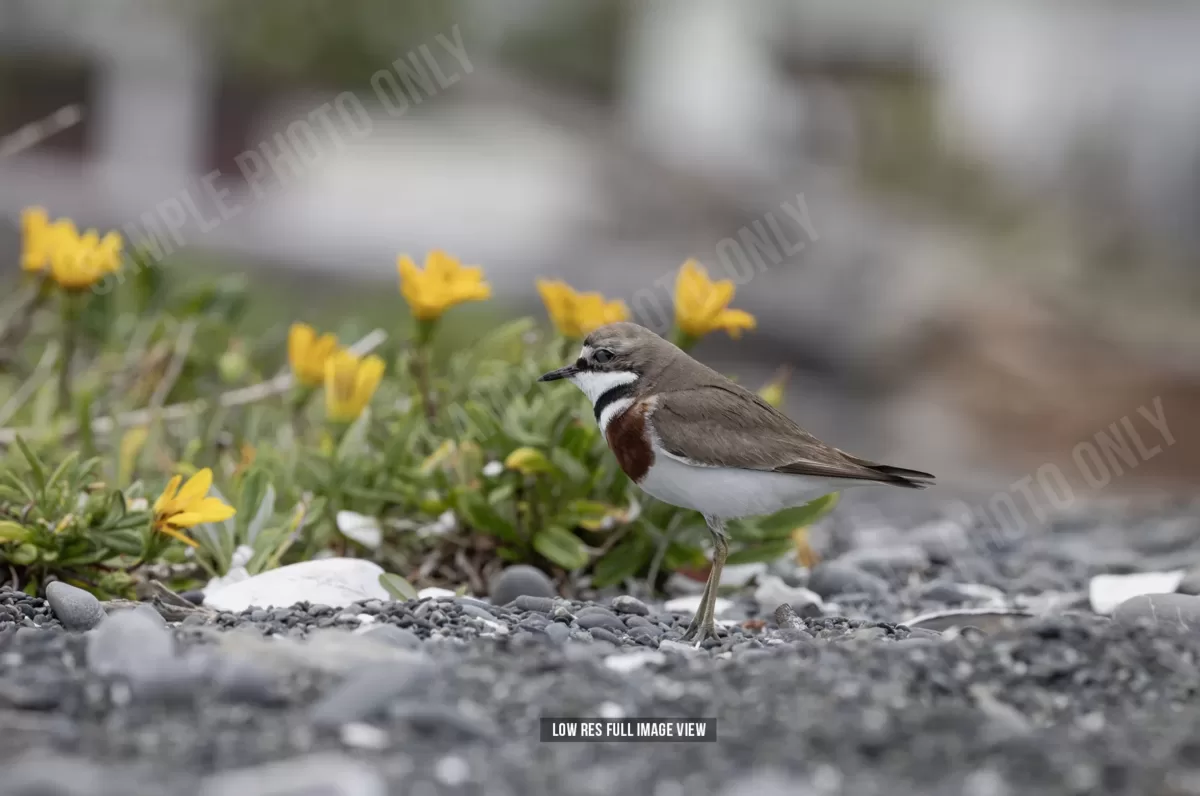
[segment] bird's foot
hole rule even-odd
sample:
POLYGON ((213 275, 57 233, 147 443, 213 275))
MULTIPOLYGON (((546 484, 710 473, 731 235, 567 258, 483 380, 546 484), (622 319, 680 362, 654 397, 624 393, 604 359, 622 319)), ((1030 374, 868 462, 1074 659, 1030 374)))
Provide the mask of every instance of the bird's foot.
POLYGON ((700 649, 705 641, 710 638, 715 640, 719 638, 719 633, 714 621, 710 619, 706 622, 699 621, 698 615, 688 627, 684 633, 681 640, 684 642, 694 642, 694 647, 700 649))

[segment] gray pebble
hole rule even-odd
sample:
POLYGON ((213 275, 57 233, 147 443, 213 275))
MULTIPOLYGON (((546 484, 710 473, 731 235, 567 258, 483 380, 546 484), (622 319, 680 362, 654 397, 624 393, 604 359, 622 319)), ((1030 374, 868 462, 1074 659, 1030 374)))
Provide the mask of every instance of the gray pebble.
POLYGON ((542 630, 550 639, 556 643, 565 643, 571 635, 570 628, 564 624, 555 622, 547 624, 542 630))
POLYGON ((855 567, 886 579, 902 579, 913 573, 921 572, 929 568, 931 562, 927 553, 919 546, 910 544, 887 547, 867 547, 854 550, 840 557, 838 562, 855 567))
POLYGON ((576 615, 576 621, 580 627, 588 630, 603 628, 625 632, 626 626, 622 620, 611 613, 590 609, 586 609, 576 615))
POLYGON ((553 599, 546 597, 541 597, 526 595, 521 595, 515 599, 513 603, 517 609, 524 611, 529 611, 541 613, 549 615, 555 609, 555 604, 553 599))
POLYGON ((226 796, 231 793, 240 796, 386 796, 388 790, 386 781, 373 767, 364 762, 340 754, 323 753, 216 774, 207 778, 199 789, 199 796, 226 796))
POLYGON ((631 614, 641 616, 645 616, 649 615, 650 611, 647 605, 641 601, 631 596, 626 595, 622 595, 614 598, 611 602, 612 609, 618 613, 631 614))
POLYGON ((434 679, 437 670, 423 657, 414 657, 410 663, 396 662, 373 663, 358 668, 312 707, 310 716, 315 726, 324 728, 335 727, 350 722, 366 720, 386 710, 390 701, 402 696, 415 694, 424 691, 434 679))
POLYGON ((614 633, 602 627, 595 627, 588 630, 595 641, 604 641, 618 645, 620 644, 620 638, 614 633))
POLYGON ((465 604, 461 606, 463 614, 488 621, 496 621, 496 616, 489 611, 472 604, 465 604))
POLYGON ((84 590, 56 580, 46 586, 46 598, 56 618, 69 630, 86 631, 98 626, 105 617, 105 612, 101 603, 95 596, 84 590))
POLYGON ((1123 602, 1114 610, 1113 619, 1120 624, 1129 625, 1144 623, 1162 623, 1183 630, 1190 631, 1200 629, 1200 597, 1186 594, 1154 594, 1134 597, 1123 602))
POLYGON ((417 650, 421 645, 421 638, 411 631, 388 623, 374 624, 362 633, 364 637, 387 644, 400 649, 417 650))
POLYGON ((497 605, 508 605, 521 596, 552 598, 556 596, 556 591, 553 583, 545 573, 534 567, 526 565, 514 565, 500 572, 490 583, 489 590, 491 601, 497 605))
POLYGON ((170 631, 139 611, 122 611, 104 619, 89 635, 87 645, 87 665, 90 670, 102 676, 123 676, 136 679, 142 676, 153 677, 159 669, 170 666, 175 659, 174 640, 170 631))

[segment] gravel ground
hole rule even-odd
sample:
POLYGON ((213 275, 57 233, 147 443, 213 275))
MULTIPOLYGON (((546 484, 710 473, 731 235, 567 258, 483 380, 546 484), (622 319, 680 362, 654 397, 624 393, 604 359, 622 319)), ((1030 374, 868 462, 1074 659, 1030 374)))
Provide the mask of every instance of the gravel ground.
POLYGON ((999 534, 956 517, 946 504, 865 494, 845 502, 815 535, 827 559, 811 572, 781 564, 731 598, 724 614, 727 636, 699 651, 677 642, 689 616, 628 595, 585 603, 531 596, 542 586, 532 582, 516 602, 501 606, 463 597, 250 611, 166 622, 150 607, 116 610, 91 631, 68 630, 80 616, 65 590, 46 600, 0 591, 0 794, 330 794, 725 794, 973 794, 1200 794, 1200 597, 1184 594, 1127 603, 1111 619, 1091 613, 1085 593, 1092 575, 1200 565, 1200 514, 1197 503, 1164 500, 1138 506, 1094 504, 1051 516, 1023 534, 999 534), (541 742, 538 718, 716 718, 717 742, 541 742), (912 621, 922 613, 965 609, 990 612, 951 619, 912 621))

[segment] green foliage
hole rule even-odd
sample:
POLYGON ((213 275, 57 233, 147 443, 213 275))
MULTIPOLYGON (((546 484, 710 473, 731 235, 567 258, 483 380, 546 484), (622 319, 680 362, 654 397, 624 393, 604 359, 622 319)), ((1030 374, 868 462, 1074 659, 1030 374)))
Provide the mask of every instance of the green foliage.
MULTIPOLYGON (((73 375, 71 406, 48 409, 39 396, 16 408, 7 425, 24 428, 23 438, 0 436, 0 575, 35 590, 52 575, 108 595, 128 595, 143 566, 167 562, 193 570, 184 588, 242 565, 251 574, 329 553, 372 558, 390 574, 381 582, 397 598, 434 583, 456 587, 505 562, 524 562, 612 587, 638 577, 657 582, 674 570, 705 567, 709 536, 699 515, 649 499, 620 471, 577 389, 537 383, 538 375, 561 364, 569 347, 526 318, 488 328, 439 328, 438 338, 464 341, 431 357, 431 412, 426 412, 418 384, 411 326, 405 317, 376 351, 386 361, 386 373, 367 410, 346 427, 326 423, 321 390, 253 392, 286 368, 286 333, 277 323, 263 329, 262 315, 280 311, 274 295, 258 295, 244 278, 224 277, 207 283, 176 279, 149 261, 100 295, 90 295, 78 322, 86 326, 73 375), (202 467, 214 470, 212 496, 238 509, 231 519, 188 528, 194 550, 153 529, 152 505, 172 475, 190 476, 202 467), (347 511, 377 521, 378 539, 340 531, 337 517, 347 511), (230 402, 228 395, 249 389, 252 397, 230 402), (422 564, 440 561, 441 577, 422 564)), ((730 562, 766 561, 791 553, 793 532, 820 519, 837 501, 831 496, 734 529, 730 562)), ((57 316, 44 309, 21 342, 16 368, 0 373, 0 394, 15 394, 44 350, 59 337, 57 316)), ((365 331, 358 318, 334 330, 347 346, 365 331)))

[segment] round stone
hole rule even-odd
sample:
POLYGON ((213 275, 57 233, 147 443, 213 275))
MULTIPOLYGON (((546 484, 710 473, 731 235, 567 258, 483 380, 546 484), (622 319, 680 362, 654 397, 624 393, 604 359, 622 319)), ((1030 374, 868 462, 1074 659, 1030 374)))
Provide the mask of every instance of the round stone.
POLYGON ((87 631, 97 626, 107 616, 99 600, 89 592, 59 581, 55 581, 47 585, 46 590, 47 599, 55 616, 68 630, 87 631))
POLYGON ((502 606, 510 604, 521 596, 552 598, 556 596, 554 584, 547 575, 537 568, 526 565, 515 565, 504 570, 495 577, 490 584, 489 593, 492 603, 502 606))

